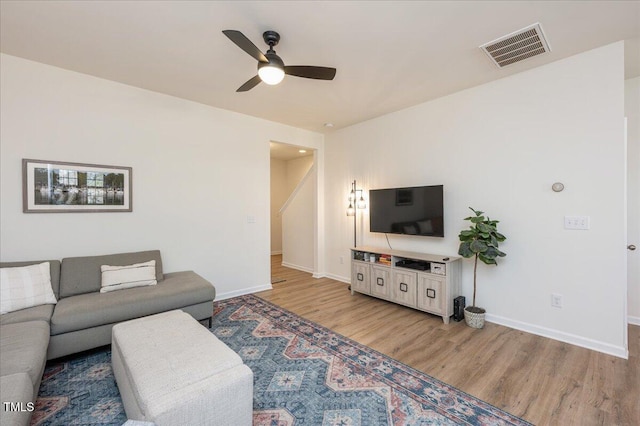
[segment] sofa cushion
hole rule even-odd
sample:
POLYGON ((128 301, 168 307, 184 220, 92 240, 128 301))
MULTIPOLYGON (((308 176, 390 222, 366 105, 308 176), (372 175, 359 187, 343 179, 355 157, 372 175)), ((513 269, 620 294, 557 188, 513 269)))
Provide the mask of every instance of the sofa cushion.
POLYGON ((60 288, 60 298, 63 298, 86 293, 99 292, 101 288, 101 265, 122 266, 156 260, 156 278, 158 282, 163 281, 162 263, 160 253, 157 249, 152 251, 148 251, 97 256, 79 257, 64 258, 62 262, 60 288))
POLYGON ((50 272, 51 286, 57 300, 60 296, 59 292, 60 280, 60 270, 61 264, 59 260, 41 260, 39 261, 32 261, 10 262, 0 262, 0 268, 11 267, 19 267, 26 266, 43 263, 44 262, 49 262, 50 268, 50 272))
POLYGON ((181 308, 213 300, 215 296, 215 289, 211 284, 193 271, 184 271, 164 275, 164 280, 154 286, 140 287, 105 293, 96 292, 83 294, 61 299, 58 303, 51 319, 51 334, 56 335, 106 324, 110 324, 181 308))
POLYGON ((18 373, 25 373, 29 376, 32 388, 36 384, 40 382, 43 368, 46 361, 46 357, 49 340, 49 324, 44 321, 30 321, 21 323, 9 324, 0 326, 0 353, 2 354, 0 358, 0 376, 8 375, 18 373))
POLYGON ((0 268, 0 314, 4 314, 15 311, 45 304, 54 304, 57 302, 51 286, 50 267, 48 261, 43 263, 25 266, 0 268))
POLYGON ((0 377, 0 398, 3 404, 0 414, 0 424, 7 426, 29 425, 32 413, 29 408, 33 409, 33 406, 26 405, 35 403, 35 398, 33 394, 33 387, 30 381, 29 376, 25 373, 17 373, 0 377), (22 410, 8 410, 5 406, 4 402, 17 403, 22 410))
POLYGON ((16 311, 1 315, 0 316, 0 325, 39 320, 49 323, 51 319, 55 305, 51 304, 46 304, 16 311))

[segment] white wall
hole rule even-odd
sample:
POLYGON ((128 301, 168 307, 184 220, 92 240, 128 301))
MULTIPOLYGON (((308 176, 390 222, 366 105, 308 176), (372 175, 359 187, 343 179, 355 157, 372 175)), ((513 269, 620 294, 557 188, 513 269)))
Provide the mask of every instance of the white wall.
POLYGON ((282 218, 280 212, 281 208, 288 198, 289 194, 287 187, 286 161, 279 159, 271 158, 270 166, 271 170, 270 174, 271 178, 270 185, 271 193, 270 197, 271 201, 271 228, 270 232, 271 238, 271 255, 282 254, 282 218))
MULTIPOLYGON (((353 245, 352 221, 345 214, 349 185, 354 178, 364 190, 386 187, 443 184, 445 189, 445 238, 389 236, 393 248, 456 256, 459 231, 467 226, 463 220, 469 214, 468 205, 484 211, 500 221, 499 230, 509 238, 502 247, 507 254, 497 267, 479 265, 478 304, 486 308, 489 320, 621 356, 627 356, 624 305, 626 289, 626 241, 624 221, 624 117, 623 43, 620 42, 461 92, 328 134, 325 143, 327 275, 349 280, 349 247, 353 245), (590 215, 592 228, 588 231, 563 230, 564 215, 590 215), (551 293, 563 295, 563 309, 551 307, 551 293), (558 180, 567 188, 561 193, 552 192, 551 185, 558 180)), ((472 295, 472 261, 463 260, 463 293, 469 302, 472 295)), ((384 235, 360 232, 363 243, 386 248, 384 235)), ((361 229, 368 230, 367 211, 361 229)))
POLYGON ((286 189, 289 195, 293 192, 304 177, 313 165, 313 156, 306 156, 290 160, 285 162, 286 168, 286 189))
POLYGON ((80 74, 6 55, 0 55, 0 194, 0 256, 2 261, 57 258, 159 248, 167 271, 193 269, 215 284, 219 298, 270 287, 269 141, 274 140, 323 150, 323 135, 80 74), (133 167, 133 213, 22 214, 21 162, 23 158, 128 166, 133 167), (255 223, 248 223, 248 216, 255 217, 255 223))
POLYGON ((283 245, 283 254, 282 265, 312 273, 316 272, 314 264, 315 252, 314 248, 315 242, 314 231, 316 220, 316 197, 317 177, 316 168, 312 168, 300 183, 290 198, 282 215, 283 245))
MULTIPOLYGON (((629 237, 628 244, 633 244, 640 248, 640 77, 625 81, 625 114, 627 118, 627 153, 628 165, 627 169, 628 183, 628 210, 629 226, 628 233, 629 237)), ((636 325, 640 325, 640 249, 628 252, 628 310, 629 322, 636 325)))
POLYGON ((306 174, 313 165, 313 156, 307 156, 289 160, 271 158, 271 182, 270 186, 271 190, 271 254, 282 254, 282 215, 280 211, 287 201, 289 197, 306 174))

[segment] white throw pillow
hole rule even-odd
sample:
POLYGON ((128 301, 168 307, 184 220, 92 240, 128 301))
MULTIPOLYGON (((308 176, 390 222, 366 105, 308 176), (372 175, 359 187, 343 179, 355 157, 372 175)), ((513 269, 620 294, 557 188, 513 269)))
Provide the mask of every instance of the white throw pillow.
POLYGON ((101 268, 102 275, 101 288, 100 292, 103 293, 123 289, 157 284, 155 266, 156 264, 155 259, 147 262, 123 266, 116 266, 102 265, 101 268))
POLYGON ((50 262, 43 263, 20 267, 14 267, 0 268, 0 314, 4 314, 10 312, 45 304, 56 304, 57 302, 52 289, 50 273, 50 262))

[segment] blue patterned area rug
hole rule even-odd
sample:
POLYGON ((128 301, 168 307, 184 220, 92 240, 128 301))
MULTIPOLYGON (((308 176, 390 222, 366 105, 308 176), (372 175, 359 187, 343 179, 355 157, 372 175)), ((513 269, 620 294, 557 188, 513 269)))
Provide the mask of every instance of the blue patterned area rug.
MULTIPOLYGON (((214 303, 213 333, 241 356, 254 373, 254 425, 267 426, 318 425, 338 426, 401 425, 531 425, 525 421, 358 343, 252 295, 247 295, 214 303)), ((47 364, 32 422, 38 425, 57 425, 122 424, 126 419, 111 369, 109 348, 97 350, 47 364)))

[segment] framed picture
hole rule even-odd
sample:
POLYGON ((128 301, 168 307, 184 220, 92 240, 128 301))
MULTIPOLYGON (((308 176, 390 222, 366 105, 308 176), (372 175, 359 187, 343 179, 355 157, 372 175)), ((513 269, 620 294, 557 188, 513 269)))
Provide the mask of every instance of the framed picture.
POLYGON ((112 212, 132 212, 132 167, 126 167, 23 159, 23 212, 27 213, 112 212))

